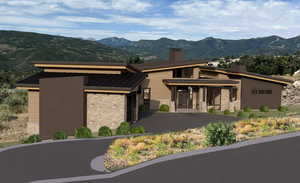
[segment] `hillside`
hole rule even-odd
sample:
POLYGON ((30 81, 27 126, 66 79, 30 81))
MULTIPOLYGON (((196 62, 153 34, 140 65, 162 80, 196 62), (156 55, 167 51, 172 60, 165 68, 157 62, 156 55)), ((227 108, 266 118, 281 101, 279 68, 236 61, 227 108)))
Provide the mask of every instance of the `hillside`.
POLYGON ((185 52, 185 58, 190 59, 197 59, 199 58, 210 59, 227 56, 255 55, 279 55, 292 54, 300 50, 300 36, 288 39, 286 39, 276 36, 271 36, 269 37, 258 38, 235 40, 228 40, 212 38, 212 37, 197 41, 177 40, 172 40, 167 38, 163 38, 156 40, 150 40, 130 41, 123 38, 115 38, 117 37, 103 39, 98 41, 100 43, 125 50, 146 57, 152 56, 156 56, 160 59, 166 59, 168 55, 168 48, 173 47, 183 48, 185 52))
POLYGON ((91 62, 96 61, 123 61, 128 59, 131 54, 125 51, 100 44, 94 41, 84 40, 76 38, 71 38, 59 36, 55 36, 43 34, 31 33, 27 32, 7 31, 0 31, 0 70, 15 70, 22 71, 31 70, 32 68, 30 64, 31 61, 87 61, 91 62))

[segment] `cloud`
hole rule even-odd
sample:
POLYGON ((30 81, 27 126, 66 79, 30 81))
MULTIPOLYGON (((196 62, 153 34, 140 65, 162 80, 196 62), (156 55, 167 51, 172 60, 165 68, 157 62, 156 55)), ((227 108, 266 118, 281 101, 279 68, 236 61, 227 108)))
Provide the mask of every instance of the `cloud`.
POLYGON ((87 17, 73 16, 59 16, 55 18, 58 20, 69 22, 86 23, 111 23, 112 21, 108 19, 104 19, 91 17, 87 17))
POLYGON ((171 5, 175 15, 182 18, 185 18, 189 25, 194 27, 193 32, 206 30, 212 32, 206 32, 224 37, 228 32, 235 32, 236 37, 242 37, 251 35, 256 36, 261 36, 273 34, 279 34, 285 36, 293 36, 298 34, 299 29, 298 22, 300 18, 300 7, 298 3, 292 1, 274 0, 252 0, 254 1, 246 0, 191 0, 183 1, 181 0, 171 5))
POLYGON ((41 26, 48 27, 65 27, 72 26, 72 24, 60 21, 50 19, 33 17, 27 17, 9 16, 0 16, 0 24, 13 25, 15 25, 17 28, 17 25, 35 26, 39 27, 41 26))

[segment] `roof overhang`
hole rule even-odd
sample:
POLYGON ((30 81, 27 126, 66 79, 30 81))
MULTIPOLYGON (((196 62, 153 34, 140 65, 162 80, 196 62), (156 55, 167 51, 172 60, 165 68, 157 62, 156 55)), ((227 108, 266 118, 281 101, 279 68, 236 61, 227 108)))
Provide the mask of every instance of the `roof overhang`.
POLYGON ((146 69, 142 69, 142 72, 148 73, 149 72, 154 72, 168 70, 174 69, 185 68, 194 67, 201 66, 205 66, 208 64, 206 63, 199 63, 197 64, 190 64, 180 65, 164 66, 156 68, 146 69))
POLYGON ((218 87, 227 86, 235 86, 239 85, 239 82, 234 80, 226 79, 221 80, 219 79, 164 79, 163 81, 166 85, 173 86, 220 86, 218 87))
POLYGON ((215 72, 230 75, 235 75, 239 76, 252 78, 255 79, 263 80, 277 83, 287 85, 292 84, 293 81, 289 80, 276 78, 253 73, 232 72, 232 71, 225 70, 213 68, 205 68, 201 67, 200 70, 212 72, 215 72))

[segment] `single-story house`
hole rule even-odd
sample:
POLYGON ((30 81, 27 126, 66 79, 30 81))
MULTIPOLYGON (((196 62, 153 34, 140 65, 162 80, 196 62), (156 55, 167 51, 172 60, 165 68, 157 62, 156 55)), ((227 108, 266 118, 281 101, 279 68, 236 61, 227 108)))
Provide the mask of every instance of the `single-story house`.
POLYGON ((158 110, 161 104, 167 104, 170 108, 170 112, 206 112, 211 108, 223 111, 227 109, 231 111, 247 107, 258 108, 262 105, 266 105, 273 109, 281 105, 281 94, 283 87, 291 83, 290 80, 247 72, 245 67, 236 65, 230 69, 226 70, 208 66, 208 62, 201 60, 184 60, 181 49, 171 49, 169 61, 157 61, 141 64, 103 63, 97 62, 34 62, 33 65, 42 71, 17 83, 18 88, 28 90, 28 104, 29 120, 27 130, 28 134, 34 134, 39 133, 44 139, 51 138, 56 131, 64 131, 71 136, 76 128, 87 125, 94 133, 103 125, 116 129, 122 121, 136 121, 140 117, 139 112, 140 105, 152 110, 158 110))

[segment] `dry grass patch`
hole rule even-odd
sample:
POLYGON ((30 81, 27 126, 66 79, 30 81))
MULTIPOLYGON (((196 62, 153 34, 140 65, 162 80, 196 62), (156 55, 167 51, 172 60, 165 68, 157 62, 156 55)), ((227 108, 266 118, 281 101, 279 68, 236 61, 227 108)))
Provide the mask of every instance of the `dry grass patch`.
POLYGON ((282 118, 262 118, 242 120, 234 123, 230 126, 220 123, 210 124, 204 127, 186 130, 182 132, 174 132, 156 135, 142 136, 118 139, 113 142, 110 146, 106 154, 104 164, 107 169, 112 171, 135 165, 139 163, 155 159, 167 155, 201 149, 214 146, 212 143, 207 144, 208 140, 213 140, 217 142, 224 140, 223 138, 231 139, 230 143, 224 143, 220 145, 225 145, 236 142, 267 136, 280 134, 300 130, 300 118, 295 118, 286 117, 282 118), (209 129, 210 133, 206 133, 209 129))

